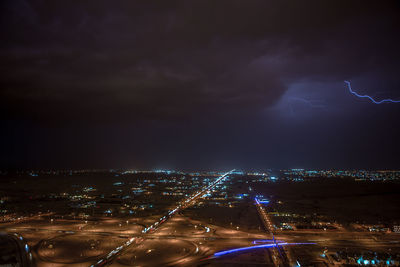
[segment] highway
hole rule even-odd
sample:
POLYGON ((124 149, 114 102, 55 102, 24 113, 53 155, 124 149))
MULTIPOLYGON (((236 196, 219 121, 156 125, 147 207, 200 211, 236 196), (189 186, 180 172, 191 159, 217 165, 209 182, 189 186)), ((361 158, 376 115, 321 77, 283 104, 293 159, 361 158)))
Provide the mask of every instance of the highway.
MULTIPOLYGON (((151 233, 155 231, 164 223, 173 216, 179 212, 192 205, 200 198, 212 191, 214 187, 228 177, 235 170, 231 170, 217 178, 217 179, 201 189, 202 190, 197 191, 187 198, 181 201, 177 206, 170 210, 163 216, 158 220, 148 227, 144 228, 142 232, 144 234, 151 233)), ((116 257, 121 254, 134 242, 136 244, 140 243, 145 239, 139 238, 131 237, 127 242, 109 252, 105 257, 89 267, 96 267, 105 266, 111 264, 116 257)))
MULTIPOLYGON (((5 258, 9 257, 14 254, 16 263, 14 264, 21 266, 25 266, 27 267, 32 266, 32 255, 29 247, 27 243, 21 235, 14 233, 16 234, 0 234, 0 258, 5 258)), ((10 265, 15 263, 13 262, 9 262, 10 265)), ((1 265, 4 266, 6 265, 1 265)))
POLYGON ((287 257, 283 254, 282 248, 281 246, 277 246, 276 240, 274 234, 274 230, 275 230, 271 220, 268 214, 259 199, 256 196, 255 200, 255 204, 260 218, 266 231, 271 235, 271 239, 272 239, 275 246, 270 247, 272 261, 273 261, 275 266, 286 266, 288 265, 288 261, 287 257))

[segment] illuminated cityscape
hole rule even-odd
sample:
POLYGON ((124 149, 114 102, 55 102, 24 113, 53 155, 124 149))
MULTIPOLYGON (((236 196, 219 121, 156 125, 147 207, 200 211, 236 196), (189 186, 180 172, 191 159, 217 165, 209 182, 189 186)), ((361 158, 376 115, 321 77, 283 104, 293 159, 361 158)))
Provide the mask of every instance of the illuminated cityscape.
POLYGON ((396 266, 400 265, 399 225, 399 171, 330 171, 293 169, 289 170, 267 170, 259 172, 247 172, 236 170, 225 172, 142 171, 128 170, 30 171, 2 172, 1 208, 2 220, 0 225, 3 236, 2 247, 4 251, 12 243, 19 244, 8 251, 9 255, 18 255, 32 266, 62 265, 75 266, 121 266, 150 266, 159 265, 206 266, 267 264, 273 266, 332 266, 345 265, 396 266), (376 200, 378 195, 386 203, 384 208, 376 200), (344 185, 346 189, 336 190, 344 185))
POLYGON ((2 0, 0 7, 0 267, 254 267, 259 266, 282 267, 400 267, 400 0, 344 0, 170 0, 166 1, 86 0, 2 0))

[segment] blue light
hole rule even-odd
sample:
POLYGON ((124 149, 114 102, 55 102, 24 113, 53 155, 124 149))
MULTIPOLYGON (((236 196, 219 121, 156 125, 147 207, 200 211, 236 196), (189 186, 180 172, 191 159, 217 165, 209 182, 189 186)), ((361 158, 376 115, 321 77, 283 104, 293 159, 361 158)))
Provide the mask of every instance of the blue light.
POLYGON ((352 90, 351 85, 349 81, 344 81, 347 85, 350 92, 351 93, 356 96, 360 98, 367 98, 373 102, 373 103, 377 104, 388 103, 388 102, 395 103, 400 103, 400 100, 385 99, 378 101, 377 101, 370 96, 368 95, 360 95, 352 90))
POLYGON ((255 197, 255 200, 258 205, 263 204, 268 204, 269 202, 269 200, 264 199, 260 200, 259 201, 257 197, 255 197))
POLYGON ((267 248, 279 246, 288 245, 302 245, 317 244, 315 243, 289 243, 284 242, 280 243, 277 243, 260 245, 256 246, 245 247, 234 249, 223 251, 218 252, 213 255, 216 257, 217 257, 232 253, 236 252, 249 250, 259 248, 267 248))
POLYGON ((242 251, 251 250, 249 249, 264 248, 273 247, 277 245, 275 244, 265 244, 263 245, 253 246, 249 247, 245 247, 234 249, 218 252, 213 255, 216 257, 217 257, 232 253, 242 251))

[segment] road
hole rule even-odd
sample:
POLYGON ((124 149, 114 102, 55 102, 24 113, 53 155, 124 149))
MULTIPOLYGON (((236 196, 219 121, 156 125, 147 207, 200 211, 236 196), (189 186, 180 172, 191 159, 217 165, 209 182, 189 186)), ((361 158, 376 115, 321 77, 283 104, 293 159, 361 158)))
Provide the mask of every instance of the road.
MULTIPOLYGON (((28 267, 32 265, 31 258, 30 249, 23 237, 17 234, 0 234, 0 258, 6 259, 12 255, 16 256, 15 257, 15 263, 20 266, 24 266, 28 267)), ((9 264, 14 264, 14 262, 10 262, 9 264)))
MULTIPOLYGON (((271 220, 262 203, 256 197, 255 200, 255 204, 260 218, 266 231, 271 235, 271 238, 276 245, 276 242, 274 234, 274 230, 275 230, 271 220)), ((270 248, 272 261, 273 261, 275 266, 293 266, 287 255, 282 246, 276 246, 270 248)))
MULTIPOLYGON (((157 230, 160 226, 177 213, 194 204, 197 200, 213 190, 213 188, 229 176, 235 170, 231 170, 217 178, 216 180, 190 196, 179 203, 174 209, 170 210, 163 216, 157 221, 142 231, 143 234, 151 233, 157 230)), ((120 255, 133 243, 137 244, 141 243, 144 239, 140 238, 131 237, 128 241, 113 250, 104 257, 89 267, 98 267, 108 265, 112 263, 118 255, 120 255)))

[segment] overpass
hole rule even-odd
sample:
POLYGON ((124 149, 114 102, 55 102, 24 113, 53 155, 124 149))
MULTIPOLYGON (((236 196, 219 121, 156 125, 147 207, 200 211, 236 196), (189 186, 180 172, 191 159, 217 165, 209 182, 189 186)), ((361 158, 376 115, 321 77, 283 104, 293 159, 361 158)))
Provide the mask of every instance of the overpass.
POLYGON ((271 254, 272 262, 273 260, 275 266, 292 266, 294 265, 289 263, 290 261, 282 247, 276 240, 274 235, 275 229, 270 218, 270 217, 267 212, 263 205, 263 201, 260 201, 256 196, 255 199, 255 203, 258 213, 263 225, 265 230, 271 235, 271 239, 273 243, 273 246, 271 246, 271 254))

